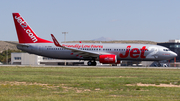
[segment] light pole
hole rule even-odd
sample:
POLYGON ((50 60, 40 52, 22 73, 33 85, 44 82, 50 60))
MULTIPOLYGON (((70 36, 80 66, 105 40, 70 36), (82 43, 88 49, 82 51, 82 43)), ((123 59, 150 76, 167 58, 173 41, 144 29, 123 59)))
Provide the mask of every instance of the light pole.
POLYGON ((63 35, 64 33, 64 40, 66 44, 66 34, 68 34, 68 32, 62 32, 63 35))
MULTIPOLYGON (((64 33, 64 41, 66 44, 66 34, 68 34, 68 32, 62 32, 63 35, 64 33)), ((64 64, 66 67, 66 61, 65 59, 65 64, 64 64)))
POLYGON ((6 64, 8 64, 8 45, 6 45, 7 49, 6 56, 6 64))

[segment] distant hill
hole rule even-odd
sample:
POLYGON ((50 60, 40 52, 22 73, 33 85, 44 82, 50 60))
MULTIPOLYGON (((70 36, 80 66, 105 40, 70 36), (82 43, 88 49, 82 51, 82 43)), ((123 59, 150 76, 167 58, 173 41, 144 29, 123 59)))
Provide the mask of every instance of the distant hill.
MULTIPOLYGON (((157 44, 157 42, 150 41, 136 40, 122 40, 108 41, 98 41, 88 40, 90 41, 86 40, 83 40, 80 42, 85 43, 132 43, 145 44, 157 44)), ((65 43, 79 43, 79 41, 68 41, 65 43)))
POLYGON ((112 41, 114 39, 103 37, 99 37, 101 38, 94 39, 91 41, 112 41))
MULTIPOLYGON (((0 53, 3 53, 1 52, 8 49, 13 50, 18 50, 16 47, 16 45, 12 44, 2 41, 0 41, 0 53)), ((14 40, 14 42, 15 42, 15 41, 14 40)))

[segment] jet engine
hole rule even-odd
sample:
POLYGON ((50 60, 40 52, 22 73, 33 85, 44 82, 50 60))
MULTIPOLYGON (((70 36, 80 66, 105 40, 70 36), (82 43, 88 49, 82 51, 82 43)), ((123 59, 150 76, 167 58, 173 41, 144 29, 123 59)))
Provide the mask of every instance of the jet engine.
POLYGON ((105 55, 100 55, 99 58, 99 62, 105 64, 116 64, 121 62, 119 61, 117 61, 117 56, 112 54, 107 54, 105 55))

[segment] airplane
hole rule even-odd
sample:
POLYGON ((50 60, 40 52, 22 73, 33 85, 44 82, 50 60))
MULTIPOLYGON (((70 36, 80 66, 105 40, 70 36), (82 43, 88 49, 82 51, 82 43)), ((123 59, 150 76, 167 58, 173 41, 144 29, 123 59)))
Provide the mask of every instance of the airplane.
POLYGON ((118 64, 123 60, 147 61, 156 61, 169 60, 177 56, 178 55, 174 52, 165 47, 157 45, 143 44, 126 44, 106 43, 59 43, 52 33, 51 36, 53 41, 46 40, 39 37, 38 37, 19 13, 12 13, 16 30, 19 42, 20 43, 14 43, 16 44, 18 49, 25 51, 29 53, 38 55, 46 57, 58 59, 75 60, 83 60, 88 61, 87 64, 89 66, 95 66, 97 65, 96 61, 99 61, 100 63, 107 64, 118 64))

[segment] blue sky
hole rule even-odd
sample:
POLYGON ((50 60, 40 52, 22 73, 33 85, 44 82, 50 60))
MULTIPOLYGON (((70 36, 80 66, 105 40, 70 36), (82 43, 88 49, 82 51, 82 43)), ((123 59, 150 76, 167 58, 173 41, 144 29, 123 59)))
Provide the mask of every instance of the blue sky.
POLYGON ((180 0, 0 0, 0 36, 1 34, 0 40, 7 41, 18 41, 17 37, 12 16, 12 12, 17 12, 21 14, 21 15, 31 27, 39 37, 50 40, 52 40, 50 35, 52 32, 59 41, 64 41, 64 35, 61 33, 65 31, 69 32, 66 37, 66 40, 70 41, 81 40, 90 40, 95 39, 101 37, 105 37, 110 38, 116 40, 144 40, 160 42, 165 42, 171 39, 180 39, 180 4, 180 0))

